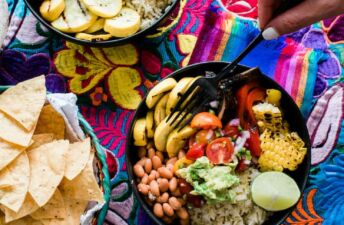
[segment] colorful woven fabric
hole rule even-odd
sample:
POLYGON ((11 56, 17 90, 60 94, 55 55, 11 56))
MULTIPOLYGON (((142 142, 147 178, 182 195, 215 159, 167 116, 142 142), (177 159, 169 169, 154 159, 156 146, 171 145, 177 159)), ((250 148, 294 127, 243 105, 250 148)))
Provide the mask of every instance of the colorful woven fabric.
MULTIPOLYGON (((217 1, 207 0, 181 0, 181 11, 176 10, 177 21, 160 30, 158 34, 135 43, 104 49, 85 47, 63 41, 41 25, 37 21, 25 6, 23 0, 8 0, 10 15, 10 25, 0 58, 0 85, 14 84, 23 80, 42 74, 46 74, 48 90, 52 92, 64 92, 71 91, 78 94, 80 110, 92 127, 103 145, 107 148, 107 159, 112 179, 112 199, 105 224, 153 224, 140 207, 133 194, 127 176, 124 155, 125 150, 126 134, 135 109, 145 93, 159 80, 178 68, 195 62, 214 60, 231 61, 249 42, 258 32, 256 21, 257 13, 257 0, 223 0, 224 4, 231 12, 225 11, 217 1)), ((302 200, 298 204, 295 210, 283 224, 325 224, 342 224, 344 219, 344 128, 344 69, 344 16, 323 21, 274 41, 264 41, 243 60, 242 64, 250 66, 259 66, 263 72, 277 81, 288 91, 300 107, 307 121, 312 144, 312 167, 309 181, 302 200)))

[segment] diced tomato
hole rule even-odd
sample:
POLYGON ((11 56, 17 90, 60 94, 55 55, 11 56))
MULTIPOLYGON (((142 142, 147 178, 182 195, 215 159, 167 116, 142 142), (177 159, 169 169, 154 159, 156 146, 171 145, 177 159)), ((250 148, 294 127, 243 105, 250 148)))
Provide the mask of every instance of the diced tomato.
POLYGON ((192 148, 193 145, 196 144, 196 140, 195 137, 196 135, 195 134, 193 135, 189 138, 188 145, 189 145, 189 149, 192 148))
POLYGON ((200 208, 203 204, 204 200, 203 202, 203 197, 199 195, 195 195, 189 194, 187 196, 187 201, 192 204, 195 208, 200 208))
POLYGON ((212 130, 201 130, 197 132, 195 138, 195 142, 199 144, 207 144, 216 138, 215 132, 212 130))
POLYGON ((245 163, 245 159, 240 159, 236 168, 236 171, 241 172, 246 170, 249 166, 249 165, 245 163))
POLYGON ((246 102, 248 95, 248 94, 253 88, 258 87, 258 83, 254 82, 249 82, 251 83, 248 83, 239 88, 240 89, 236 92, 237 106, 237 116, 239 117, 241 126, 243 127, 245 122, 246 122, 245 117, 246 102))
POLYGON ((207 130, 210 129, 222 128, 222 124, 219 118, 213 114, 208 112, 202 112, 197 114, 192 118, 191 125, 192 128, 203 129, 207 130))
POLYGON ((250 136, 247 141, 249 150, 250 150, 252 156, 259 157, 261 155, 261 151, 259 135, 257 128, 249 128, 250 136))
POLYGON ((265 89, 261 87, 257 87, 257 88, 252 89, 249 93, 247 97, 246 104, 246 106, 245 106, 248 118, 247 118, 251 125, 256 125, 256 121, 252 108, 255 102, 264 100, 266 95, 266 91, 265 89))
POLYGON ((185 179, 181 178, 178 179, 178 184, 180 192, 182 195, 187 194, 189 194, 193 189, 192 185, 188 183, 185 179))
POLYGON ((190 160, 194 160, 194 161, 198 158, 204 156, 204 153, 206 144, 201 144, 195 143, 188 151, 186 154, 186 158, 190 160))
POLYGON ((234 151, 234 148, 231 142, 228 138, 224 137, 216 139, 209 144, 208 145, 206 150, 206 154, 210 161, 215 164, 229 163, 232 159, 232 155, 234 151))
POLYGON ((235 126, 228 124, 224 127, 224 130, 225 136, 230 137, 236 137, 240 134, 239 127, 237 126, 235 126))

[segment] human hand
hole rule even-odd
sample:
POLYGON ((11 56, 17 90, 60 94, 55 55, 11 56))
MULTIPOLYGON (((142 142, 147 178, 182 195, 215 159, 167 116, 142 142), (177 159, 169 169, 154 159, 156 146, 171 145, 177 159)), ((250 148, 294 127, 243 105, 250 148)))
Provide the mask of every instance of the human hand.
POLYGON ((294 7, 279 15, 273 18, 274 9, 275 10, 279 7, 283 0, 258 0, 258 17, 260 29, 264 30, 263 35, 264 39, 269 40, 277 38, 278 36, 296 31, 302 28, 324 19, 333 17, 344 13, 344 0, 304 0, 294 7))

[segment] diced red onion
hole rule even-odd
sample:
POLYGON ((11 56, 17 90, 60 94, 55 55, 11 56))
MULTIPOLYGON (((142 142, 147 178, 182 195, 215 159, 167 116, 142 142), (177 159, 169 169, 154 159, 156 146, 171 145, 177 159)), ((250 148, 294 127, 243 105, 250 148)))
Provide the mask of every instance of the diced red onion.
POLYGON ((219 104, 219 101, 218 101, 214 100, 216 101, 212 101, 208 104, 213 108, 218 108, 219 104))
POLYGON ((229 123, 229 125, 234 126, 239 126, 240 125, 240 121, 239 118, 234 118, 236 119, 232 119, 229 123))
POLYGON ((240 136, 236 139, 234 150, 234 151, 236 155, 239 150, 243 148, 247 140, 250 136, 250 135, 249 131, 243 130, 245 131, 242 131, 240 136))

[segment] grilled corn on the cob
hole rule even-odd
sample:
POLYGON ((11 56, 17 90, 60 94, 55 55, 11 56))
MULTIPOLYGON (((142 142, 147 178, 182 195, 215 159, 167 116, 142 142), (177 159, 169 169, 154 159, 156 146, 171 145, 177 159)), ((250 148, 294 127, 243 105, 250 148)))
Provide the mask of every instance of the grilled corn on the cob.
POLYGON ((297 133, 294 132, 281 134, 273 133, 267 128, 261 135, 260 137, 262 153, 258 160, 258 163, 262 171, 271 171, 269 170, 278 171, 283 171, 283 169, 288 169, 292 171, 296 170, 297 166, 302 162, 306 154, 307 150, 304 146, 304 143, 297 133))
POLYGON ((282 114, 279 108, 269 103, 263 102, 265 103, 260 103, 254 106, 253 107, 253 111, 259 127, 260 131, 261 132, 262 132, 266 129, 268 129, 272 131, 273 132, 279 132, 283 130, 284 130, 284 128, 282 120, 282 114))

